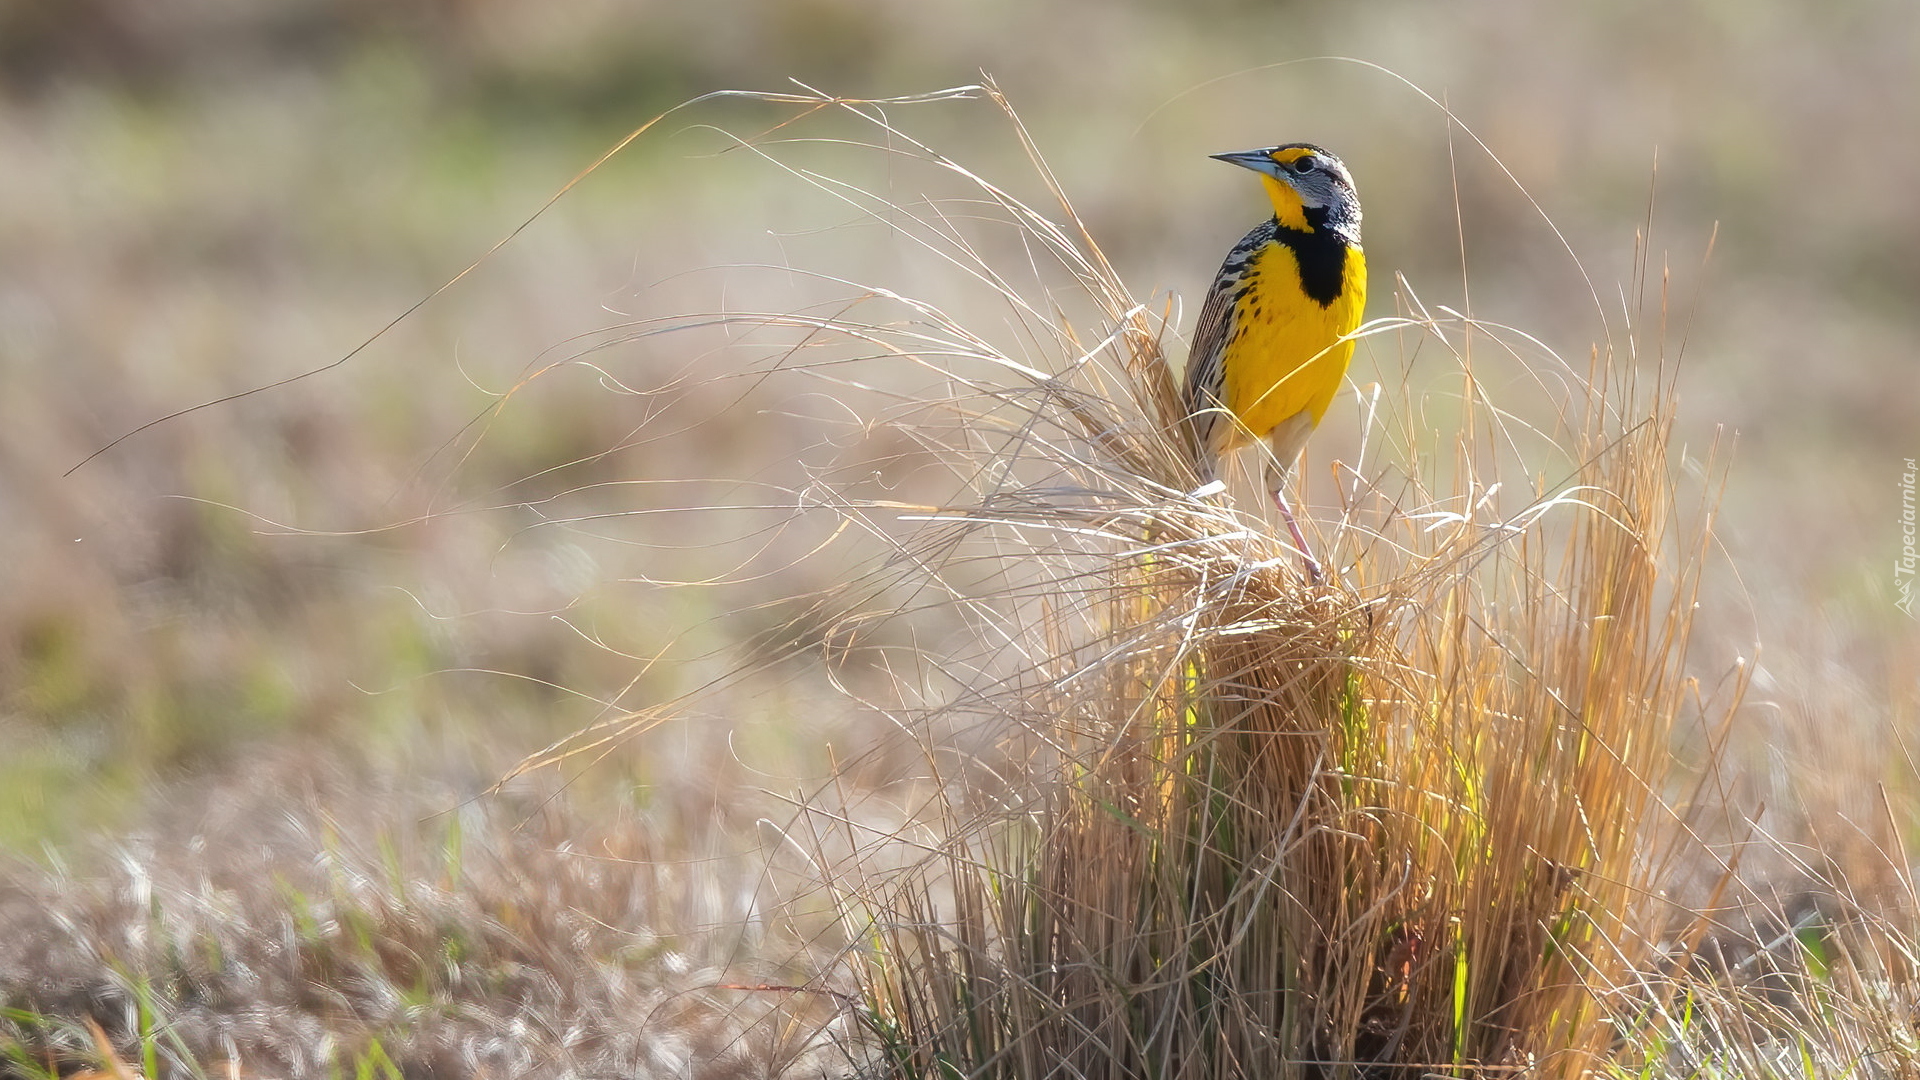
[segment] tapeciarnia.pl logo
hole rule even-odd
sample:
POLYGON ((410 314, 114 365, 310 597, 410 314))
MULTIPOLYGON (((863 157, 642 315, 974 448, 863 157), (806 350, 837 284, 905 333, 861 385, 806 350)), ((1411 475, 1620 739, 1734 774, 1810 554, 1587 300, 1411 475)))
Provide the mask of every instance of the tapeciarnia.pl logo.
POLYGON ((1916 459, 1904 459, 1904 468, 1900 483, 1902 498, 1900 522, 1902 542, 1901 554, 1895 563, 1896 606, 1910 617, 1920 617, 1916 612, 1914 589, 1917 557, 1916 548, 1916 514, 1915 495, 1916 459))

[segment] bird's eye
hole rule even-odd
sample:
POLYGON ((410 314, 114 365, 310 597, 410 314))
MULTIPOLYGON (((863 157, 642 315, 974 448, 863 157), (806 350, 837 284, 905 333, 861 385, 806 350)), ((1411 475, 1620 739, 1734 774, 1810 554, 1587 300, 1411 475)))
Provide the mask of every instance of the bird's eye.
POLYGON ((1314 156, 1305 156, 1295 161, 1292 165, 1293 170, 1298 174, 1305 175, 1314 171, 1318 167, 1319 161, 1314 156))

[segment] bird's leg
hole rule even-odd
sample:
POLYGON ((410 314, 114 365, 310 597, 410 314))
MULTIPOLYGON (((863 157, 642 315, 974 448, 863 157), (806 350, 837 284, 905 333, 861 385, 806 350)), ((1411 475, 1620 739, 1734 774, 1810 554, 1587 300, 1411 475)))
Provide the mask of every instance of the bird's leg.
POLYGON ((1307 437, 1312 431, 1316 422, 1312 412, 1304 409, 1278 424, 1269 434, 1267 440, 1273 454, 1270 478, 1274 501, 1283 518, 1292 541, 1302 557, 1306 576, 1311 585, 1317 586, 1323 583, 1321 567, 1312 555, 1284 492, 1286 481, 1293 471, 1307 437))
POLYGON ((1323 583, 1320 565, 1313 557, 1284 492, 1286 481, 1292 473, 1307 437, 1313 431, 1316 421, 1310 410, 1303 409, 1275 426, 1266 438, 1272 451, 1269 478, 1274 501, 1284 520, 1291 539, 1302 557, 1307 578, 1311 584, 1317 586, 1323 583))
POLYGON ((1291 538, 1301 556, 1308 581, 1316 587, 1324 583, 1320 565, 1313 557, 1284 492, 1283 478, 1276 478, 1273 491, 1274 501, 1282 516, 1291 538))

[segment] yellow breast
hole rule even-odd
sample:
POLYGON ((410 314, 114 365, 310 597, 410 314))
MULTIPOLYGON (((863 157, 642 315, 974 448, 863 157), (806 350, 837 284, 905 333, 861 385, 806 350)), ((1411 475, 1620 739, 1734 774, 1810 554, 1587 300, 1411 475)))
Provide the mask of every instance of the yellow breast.
POLYGON ((1302 290, 1300 264, 1293 249, 1281 241, 1266 243, 1250 260, 1247 287, 1237 299, 1223 359, 1224 402, 1254 438, 1263 438, 1281 423, 1306 410, 1317 427, 1342 383, 1354 350, 1354 342, 1339 340, 1360 325, 1367 281, 1364 254, 1358 247, 1348 248, 1342 269, 1340 293, 1324 306, 1302 290))

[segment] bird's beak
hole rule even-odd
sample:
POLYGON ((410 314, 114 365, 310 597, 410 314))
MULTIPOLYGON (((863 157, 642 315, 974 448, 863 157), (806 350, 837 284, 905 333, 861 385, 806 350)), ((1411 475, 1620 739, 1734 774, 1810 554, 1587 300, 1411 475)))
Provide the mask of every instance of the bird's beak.
POLYGON ((1209 155, 1215 159, 1225 161, 1277 179, 1283 177, 1279 166, 1264 150, 1249 150, 1244 151, 1209 155))

